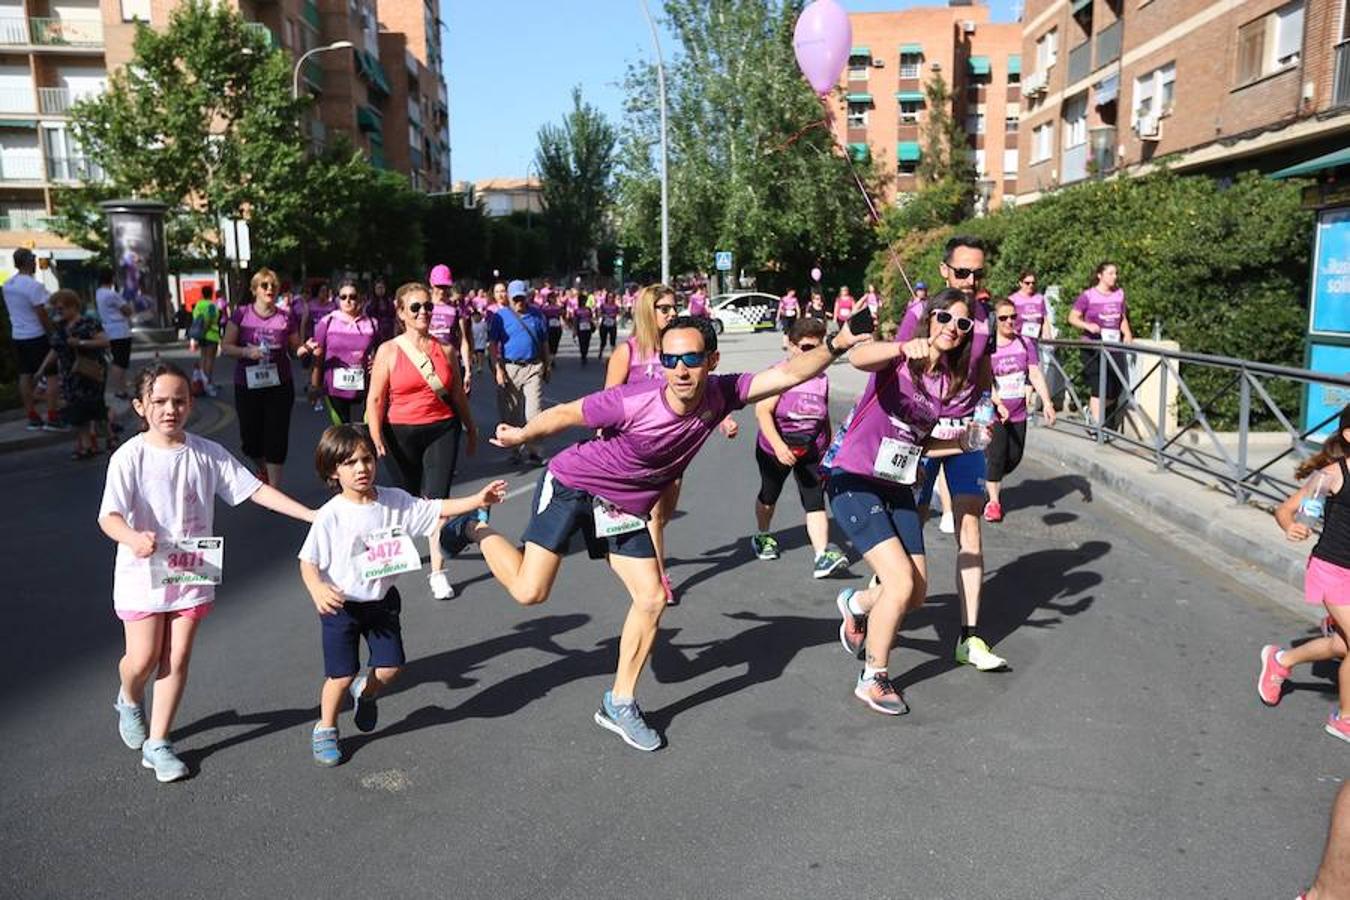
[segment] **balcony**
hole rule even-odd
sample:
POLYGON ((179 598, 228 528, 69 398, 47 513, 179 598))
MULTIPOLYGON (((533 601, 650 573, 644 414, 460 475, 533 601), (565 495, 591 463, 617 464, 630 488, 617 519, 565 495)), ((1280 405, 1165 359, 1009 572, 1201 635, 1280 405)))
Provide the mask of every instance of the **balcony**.
POLYGON ((1090 39, 1069 50, 1067 66, 1066 85, 1072 85, 1089 76, 1092 70, 1092 43, 1090 39))
POLYGON ((409 121, 421 128, 422 122, 421 109, 416 97, 410 96, 407 100, 407 110, 409 121))
POLYGON ((51 217, 44 212, 38 211, 24 211, 12 209, 8 215, 0 215, 0 231, 31 231, 46 232, 50 230, 51 217))
POLYGON ((31 42, 36 45, 100 48, 104 46, 103 21, 96 19, 53 18, 30 18, 31 42))
POLYGON ((48 180, 55 182, 65 182, 70 183, 103 181, 104 173, 90 159, 79 156, 54 156, 46 158, 48 180))
POLYGON ((1096 56, 1095 67, 1100 68, 1118 60, 1121 55, 1123 28, 1123 20, 1118 19, 1111 25, 1099 32, 1096 38, 1096 56))
POLYGON ((31 88, 23 88, 12 87, 8 88, 0 88, 0 112, 7 113, 26 113, 31 114, 36 112, 35 101, 31 88))
POLYGON ((1335 48, 1335 81, 1333 91, 1333 105, 1338 106, 1350 104, 1350 40, 1342 43, 1335 48))
POLYGON ((67 115, 73 99, 68 88, 60 87, 39 87, 38 92, 39 111, 45 115, 67 115))
POLYGON ((1060 172, 1060 178, 1062 185, 1084 180, 1087 176, 1088 145, 1086 142, 1073 147, 1067 148, 1062 153, 1060 172))
POLYGON ((43 159, 36 150, 0 154, 0 182, 10 183, 17 182, 33 182, 40 183, 45 180, 44 173, 43 159))

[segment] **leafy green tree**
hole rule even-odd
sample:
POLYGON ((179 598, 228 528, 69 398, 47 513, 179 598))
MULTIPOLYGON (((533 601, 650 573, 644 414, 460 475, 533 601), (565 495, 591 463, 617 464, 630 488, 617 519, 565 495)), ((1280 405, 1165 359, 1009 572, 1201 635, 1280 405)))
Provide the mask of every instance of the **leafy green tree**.
POLYGON ((540 175, 545 209, 544 220, 556 243, 555 262, 564 272, 580 267, 602 240, 611 202, 617 136, 614 128, 599 110, 583 101, 579 86, 572 93, 573 106, 560 125, 546 124, 539 129, 535 161, 540 175))
MULTIPOLYGON (((675 271, 709 269, 715 250, 732 250, 739 266, 797 278, 819 260, 833 270, 853 259, 865 260, 873 246, 870 225, 848 163, 824 120, 822 105, 799 74, 792 49, 792 32, 804 2, 797 0, 665 0, 666 25, 679 44, 667 69, 671 257, 675 271)), ((656 149, 659 144, 659 112, 655 68, 649 64, 631 65, 625 80, 626 113, 619 167, 619 237, 630 271, 641 278, 659 273, 659 187, 656 149)), ((874 180, 869 164, 861 163, 858 170, 869 185, 874 180)))
POLYGON ((917 173, 921 182, 932 184, 949 179, 959 184, 969 184, 973 196, 975 173, 974 161, 968 148, 968 136, 953 112, 953 97, 945 81, 940 74, 936 74, 924 85, 927 113, 921 130, 923 150, 917 173))

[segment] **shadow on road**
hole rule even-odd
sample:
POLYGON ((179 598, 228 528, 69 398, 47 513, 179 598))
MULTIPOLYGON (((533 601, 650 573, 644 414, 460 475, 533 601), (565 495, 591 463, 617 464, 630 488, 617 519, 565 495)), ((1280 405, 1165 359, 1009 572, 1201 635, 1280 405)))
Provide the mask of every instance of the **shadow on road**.
POLYGON ((1002 494, 1002 505, 1009 510, 1036 507, 1055 509, 1057 501, 1076 493, 1082 502, 1089 503, 1093 502, 1092 485, 1084 476, 1068 474, 1046 479, 1024 479, 1003 489, 1002 494))

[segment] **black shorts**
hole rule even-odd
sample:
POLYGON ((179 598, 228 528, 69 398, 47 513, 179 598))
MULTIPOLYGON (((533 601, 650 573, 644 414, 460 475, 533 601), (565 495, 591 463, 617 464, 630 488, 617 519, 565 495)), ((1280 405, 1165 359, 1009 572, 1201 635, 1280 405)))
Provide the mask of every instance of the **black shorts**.
POLYGON ((833 519, 855 549, 862 555, 891 538, 898 538, 907 554, 918 557, 925 554, 922 523, 916 508, 913 487, 890 483, 835 469, 830 474, 826 484, 833 519))
POLYGON ((986 464, 986 482, 1000 482, 1017 468, 1023 456, 1026 439, 1027 421, 1023 420, 1019 422, 995 422, 992 431, 991 442, 985 450, 986 464))
POLYGON ((805 454, 792 466, 783 465, 774 455, 764 450, 756 440, 755 455, 761 478, 761 485, 758 496, 759 502, 767 507, 776 505, 789 473, 795 476, 803 509, 808 513, 824 510, 824 484, 819 472, 820 458, 815 444, 807 445, 805 454))
POLYGON ((112 365, 125 370, 130 367, 132 338, 110 339, 110 346, 112 365))
POLYGON ((360 669, 359 643, 363 637, 367 643, 369 668, 387 668, 403 666, 406 660, 401 631, 401 598, 396 588, 391 588, 382 600, 374 601, 348 601, 333 614, 320 614, 325 676, 331 678, 343 678, 356 675, 360 669))
POLYGON ((67 402, 63 408, 62 413, 67 423, 76 427, 86 425, 92 422, 100 422, 107 419, 107 409, 102 393, 96 396, 83 397, 67 402))
POLYGON ((1115 400, 1122 391, 1122 381, 1120 373, 1127 372, 1127 361, 1124 351, 1110 351, 1104 352, 1095 348, 1083 348, 1081 351, 1082 365, 1089 396, 1098 398, 1101 391, 1101 371, 1104 367, 1106 375, 1105 388, 1107 400, 1115 400), (1115 366, 1107 362, 1108 356, 1115 366))
POLYGON ((288 452, 290 419, 295 397, 293 382, 287 381, 272 387, 250 389, 242 385, 235 386, 235 402, 240 432, 242 454, 251 459, 261 459, 270 464, 280 465, 285 462, 288 452))
POLYGON ((572 534, 581 531, 590 559, 604 559, 610 554, 635 558, 656 558, 656 553, 648 529, 644 527, 628 533, 603 538, 596 535, 593 511, 595 497, 590 493, 570 488, 555 479, 547 468, 541 476, 534 496, 532 517, 522 536, 524 542, 533 543, 559 555, 567 554, 572 534))
POLYGON ((51 347, 49 339, 43 336, 34 338, 13 340, 12 343, 16 354, 19 375, 37 375, 51 347))

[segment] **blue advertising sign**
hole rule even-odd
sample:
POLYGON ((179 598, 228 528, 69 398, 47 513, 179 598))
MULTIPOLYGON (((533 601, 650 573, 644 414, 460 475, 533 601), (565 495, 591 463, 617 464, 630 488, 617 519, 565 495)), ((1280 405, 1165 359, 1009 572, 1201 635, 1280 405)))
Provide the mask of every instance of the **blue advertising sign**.
POLYGON ((1316 335, 1350 335, 1350 208, 1325 209, 1319 213, 1315 241, 1310 320, 1310 333, 1316 335))
MULTIPOLYGON (((1324 440, 1333 433, 1339 412, 1350 402, 1350 389, 1329 385, 1309 384, 1306 388, 1303 429, 1311 429, 1328 419, 1332 420, 1309 437, 1315 440, 1324 440)), ((1309 346, 1308 368, 1313 371, 1329 375, 1342 376, 1350 375, 1350 346, 1344 346, 1313 342, 1309 346)))

